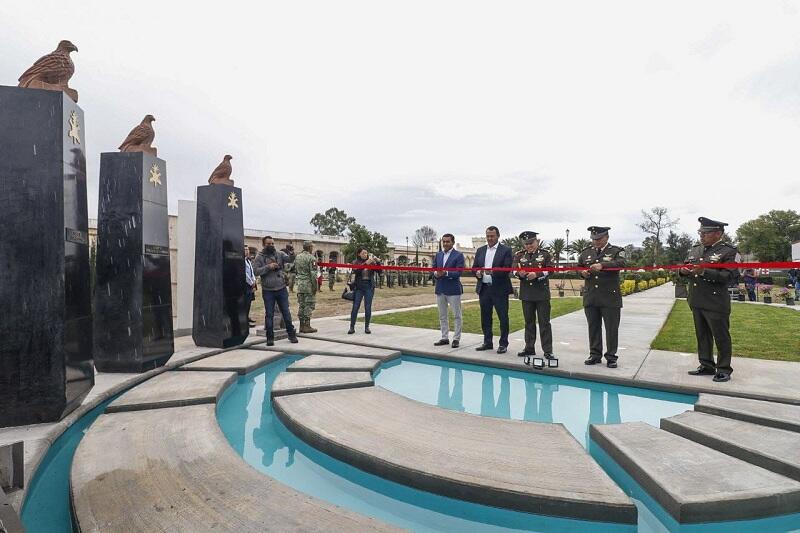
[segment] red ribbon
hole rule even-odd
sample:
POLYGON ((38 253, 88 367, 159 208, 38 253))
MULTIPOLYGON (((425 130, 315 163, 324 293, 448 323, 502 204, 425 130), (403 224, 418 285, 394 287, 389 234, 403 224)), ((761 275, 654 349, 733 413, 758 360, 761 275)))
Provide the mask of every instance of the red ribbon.
MULTIPOLYGON (((457 271, 468 272, 483 271, 506 272, 518 271, 523 272, 555 272, 586 271, 589 267, 579 266, 551 267, 464 267, 460 268, 450 267, 445 268, 441 267, 436 268, 430 267, 395 265, 357 264, 321 262, 318 266, 325 267, 377 270, 416 271, 424 272, 445 271, 457 271)), ((633 271, 678 270, 685 267, 690 269, 696 267, 718 269, 781 269, 800 268, 800 262, 753 262, 751 263, 700 263, 635 267, 613 267, 603 268, 604 271, 633 271)))

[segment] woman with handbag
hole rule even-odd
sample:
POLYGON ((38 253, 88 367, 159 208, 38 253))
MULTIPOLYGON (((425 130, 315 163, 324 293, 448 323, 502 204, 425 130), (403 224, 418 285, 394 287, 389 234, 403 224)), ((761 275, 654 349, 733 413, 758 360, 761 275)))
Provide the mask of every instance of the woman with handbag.
POLYGON ((348 334, 355 334, 355 325, 357 317, 362 300, 364 301, 365 321, 365 333, 370 334, 369 324, 371 317, 371 309, 375 286, 374 277, 376 271, 365 267, 369 265, 380 265, 379 261, 374 257, 370 255, 365 247, 359 246, 357 250, 356 258, 352 266, 353 271, 350 278, 349 284, 353 292, 353 303, 351 312, 350 327, 348 334))

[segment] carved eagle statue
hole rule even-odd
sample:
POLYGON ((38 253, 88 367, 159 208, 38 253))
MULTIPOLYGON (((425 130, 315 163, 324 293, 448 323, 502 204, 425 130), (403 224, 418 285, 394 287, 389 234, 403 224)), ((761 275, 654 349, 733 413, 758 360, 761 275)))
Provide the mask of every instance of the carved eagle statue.
POLYGON ((155 133, 151 123, 156 120, 152 115, 148 114, 143 119, 140 124, 133 128, 118 149, 123 152, 146 152, 156 156, 156 148, 151 146, 155 136, 155 133))
POLYGON ((78 97, 77 91, 68 87, 68 83, 76 68, 70 57, 69 53, 79 51, 74 44, 67 40, 61 40, 54 51, 40 58, 19 77, 19 87, 30 88, 37 88, 53 90, 61 90, 65 92, 77 103, 78 97))
POLYGON ((232 173, 232 166, 230 162, 232 155, 225 155, 223 161, 214 169, 208 181, 209 184, 218 184, 233 185, 233 181, 230 177, 232 173))

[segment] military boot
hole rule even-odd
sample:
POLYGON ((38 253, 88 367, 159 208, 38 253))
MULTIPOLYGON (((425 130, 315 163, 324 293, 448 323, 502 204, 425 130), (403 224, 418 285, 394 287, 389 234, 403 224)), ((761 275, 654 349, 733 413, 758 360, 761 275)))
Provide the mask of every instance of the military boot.
POLYGON ((299 331, 301 333, 309 333, 308 329, 306 325, 306 319, 301 318, 299 321, 300 322, 299 331))
POLYGON ((306 333, 315 333, 319 331, 315 328, 311 327, 310 322, 310 318, 309 318, 305 320, 306 333))

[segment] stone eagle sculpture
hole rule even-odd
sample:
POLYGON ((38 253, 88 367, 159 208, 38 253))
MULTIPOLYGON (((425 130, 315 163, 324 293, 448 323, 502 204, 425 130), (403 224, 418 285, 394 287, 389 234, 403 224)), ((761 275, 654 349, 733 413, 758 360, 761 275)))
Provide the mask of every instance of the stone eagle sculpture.
POLYGON ((230 155, 225 155, 223 160, 214 170, 209 178, 208 183, 211 184, 221 184, 234 186, 234 182, 230 178, 232 171, 232 167, 230 161, 233 157, 230 155))
POLYGON ((70 53, 79 51, 74 44, 67 40, 61 40, 54 51, 40 58, 19 77, 19 87, 64 91, 76 104, 78 100, 78 92, 67 85, 75 70, 74 64, 70 57, 70 53))
POLYGON ((155 133, 151 123, 156 120, 152 115, 148 114, 143 119, 140 124, 133 128, 119 147, 120 152, 145 152, 157 157, 157 148, 151 146, 155 136, 155 133))

